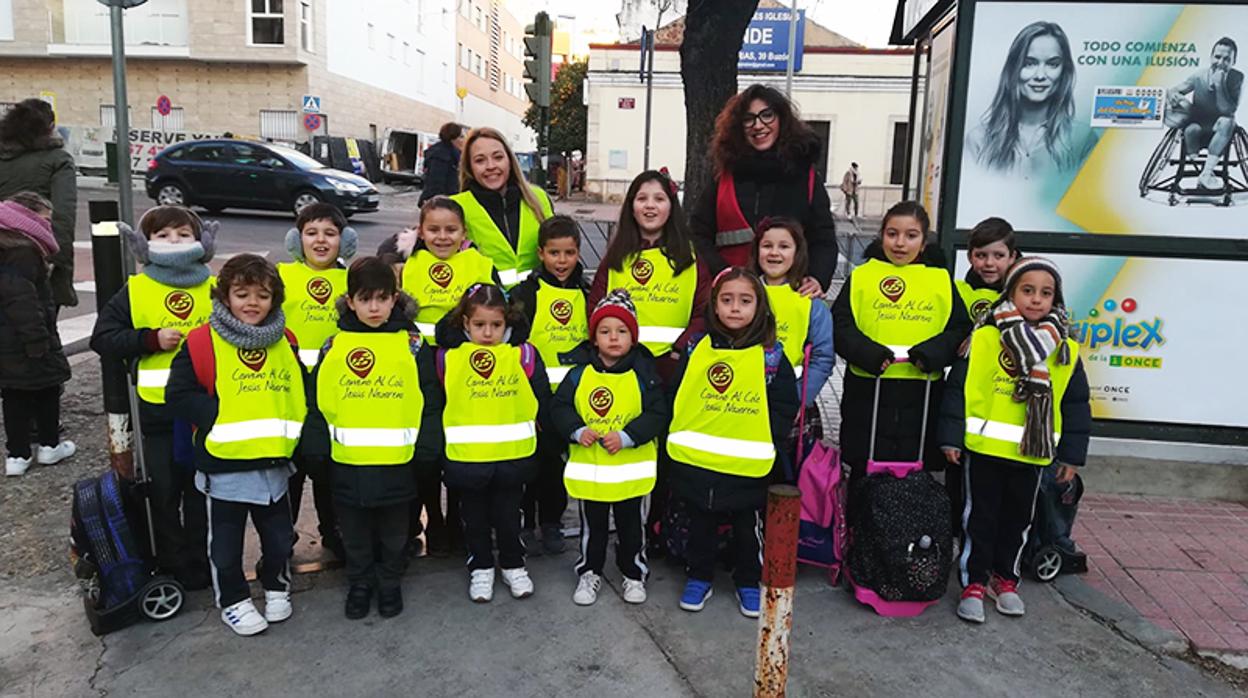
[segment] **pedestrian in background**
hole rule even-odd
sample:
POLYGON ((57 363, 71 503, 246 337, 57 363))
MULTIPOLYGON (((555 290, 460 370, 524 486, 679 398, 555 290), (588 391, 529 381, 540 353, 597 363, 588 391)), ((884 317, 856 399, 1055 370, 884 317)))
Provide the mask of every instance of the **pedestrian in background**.
POLYGON ((64 306, 76 306, 78 301, 73 285, 74 256, 73 247, 77 206, 77 191, 74 158, 64 148, 64 141, 54 133, 55 119, 51 106, 42 100, 31 98, 12 106, 0 121, 0 198, 8 198, 19 192, 30 191, 42 196, 52 203, 52 228, 59 250, 50 257, 52 267, 48 280, 55 312, 64 306))
POLYGON ((6 476, 25 475, 33 461, 48 466, 69 457, 77 450, 73 441, 59 441, 60 387, 69 380, 71 373, 57 333, 48 276, 49 262, 59 249, 51 227, 52 206, 45 198, 32 192, 20 192, 11 199, 0 204, 0 395, 6 432, 6 476), (38 449, 33 451, 31 435, 32 417, 37 431, 38 449))
POLYGON ((853 162, 850 167, 843 176, 840 188, 845 200, 845 214, 852 219, 856 219, 859 214, 859 188, 861 184, 861 178, 859 172, 859 166, 857 162, 853 162))
POLYGON ((439 129, 439 141, 425 149, 424 160, 422 190, 417 205, 422 205, 434 196, 448 196, 459 193, 460 189, 458 170, 465 138, 463 125, 453 122, 448 122, 439 129))

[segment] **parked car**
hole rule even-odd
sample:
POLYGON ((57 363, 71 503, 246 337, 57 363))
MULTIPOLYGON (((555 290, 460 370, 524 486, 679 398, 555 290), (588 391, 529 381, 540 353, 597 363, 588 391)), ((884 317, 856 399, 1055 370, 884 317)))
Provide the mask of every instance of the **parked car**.
POLYGON ((238 140, 215 139, 181 143, 166 148, 151 161, 145 179, 147 195, 159 204, 196 205, 214 212, 227 208, 298 211, 310 204, 323 201, 336 205, 347 215, 378 210, 380 199, 378 190, 366 179, 354 174, 329 168, 307 155, 286 147, 238 140))

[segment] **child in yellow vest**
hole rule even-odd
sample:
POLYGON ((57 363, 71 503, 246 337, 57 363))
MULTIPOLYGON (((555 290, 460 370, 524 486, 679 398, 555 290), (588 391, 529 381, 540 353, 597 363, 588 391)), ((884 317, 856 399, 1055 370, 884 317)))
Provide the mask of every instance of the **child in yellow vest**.
MULTIPOLYGON (((283 307, 288 328, 295 336, 300 348, 300 359, 309 372, 316 367, 320 348, 338 331, 335 304, 346 288, 346 272, 341 263, 354 257, 358 244, 358 235, 338 208, 328 203, 315 203, 300 210, 293 228, 287 232, 285 243, 288 252, 294 261, 276 265, 287 292, 283 307)), ((294 459, 297 470, 289 482, 293 521, 297 526, 305 480, 311 477, 321 545, 341 560, 346 558, 336 524, 327 454, 310 452, 305 441, 294 459)))
MULTIPOLYGON (((530 341, 541 354, 552 389, 557 390, 561 381, 571 369, 572 360, 565 355, 585 342, 588 336, 586 302, 588 290, 580 260, 580 228, 569 216, 555 215, 542 222, 538 232, 538 256, 542 266, 508 293, 512 304, 521 311, 530 326, 530 341)), ((544 430, 538 438, 539 472, 536 480, 527 486, 522 507, 523 518, 521 535, 529 555, 563 553, 565 546, 561 522, 568 501, 561 474, 568 449, 565 441, 544 430), (536 526, 541 523, 541 542, 537 541, 536 526)))
POLYGON ((519 312, 509 306, 504 292, 498 286, 481 284, 471 287, 455 309, 438 324, 438 371, 446 399, 443 419, 446 459, 444 477, 447 486, 459 491, 470 574, 469 598, 478 603, 492 600, 495 574, 494 541, 498 547, 498 561, 504 581, 515 599, 532 595, 534 588, 525 566, 525 552, 520 536, 520 508, 524 485, 536 476, 537 424, 549 408, 551 394, 544 364, 536 349, 527 342, 527 326, 519 312))
POLYGON ((440 399, 431 351, 426 351, 413 323, 417 307, 410 297, 399 291, 391 267, 375 256, 357 259, 347 271, 345 295, 337 301, 339 333, 326 342, 312 380, 315 386, 313 410, 325 419, 308 420, 317 440, 328 443, 332 466, 333 494, 344 544, 349 587, 344 610, 350 620, 367 616, 375 592, 380 616, 393 617, 403 610, 400 582, 404 567, 404 547, 408 540, 410 504, 418 492, 412 460, 431 464, 441 457, 440 399), (328 433, 320 433, 320 424, 326 424, 328 433))
POLYGON ((1067 483, 1086 459, 1091 423, 1088 382, 1075 340, 1070 337, 1070 320, 1064 304, 1059 271, 1051 261, 1038 257, 1019 258, 1005 278, 1004 295, 978 323, 970 342, 967 358, 955 364, 948 377, 948 389, 943 403, 938 440, 949 463, 963 463, 966 498, 962 514, 965 531, 959 563, 963 594, 956 613, 969 622, 984 623, 984 595, 995 599, 998 612, 1008 616, 1023 616, 1026 607, 1017 592, 1020 560, 1034 515, 1037 493, 1044 467, 1057 467, 1056 482, 1067 483))
POLYGON ((713 282, 707 334, 696 341, 678 366, 674 379, 674 400, 666 450, 671 460, 670 480, 673 494, 684 499, 690 519, 686 553, 687 581, 679 606, 686 611, 700 611, 711 594, 717 546, 716 529, 722 517, 731 520, 735 542, 733 578, 740 612, 749 618, 759 616, 761 563, 761 510, 765 504, 766 492, 778 453, 786 451, 789 432, 798 409, 798 395, 792 367, 775 335, 775 324, 762 282, 750 271, 731 267, 721 272, 713 282))
POLYGON ((578 499, 581 525, 580 556, 575 568, 580 579, 572 599, 578 605, 593 605, 601 585, 609 534, 609 520, 613 513, 617 533, 616 564, 622 575, 623 598, 626 603, 643 604, 648 566, 645 550, 645 528, 650 493, 657 479, 657 440, 664 432, 671 413, 651 356, 635 342, 638 332, 636 314, 626 290, 611 291, 596 307, 589 321, 591 341, 574 353, 586 363, 571 370, 556 393, 550 419, 558 436, 573 445, 563 477, 568 493, 578 499))
POLYGON ((307 414, 304 371, 293 335, 286 331, 283 310, 284 286, 275 266, 255 254, 241 254, 223 265, 213 293, 210 322, 190 332, 173 362, 166 392, 169 412, 195 426, 195 485, 207 498, 210 557, 215 600, 224 623, 239 635, 253 635, 291 616, 289 560, 294 539, 288 492, 293 457, 307 414), (243 570, 244 532, 249 516, 259 536, 262 554, 259 576, 266 595, 263 615, 255 608, 243 570))
POLYGON ((141 274, 132 276, 98 315, 89 347, 106 360, 121 361, 133 366, 136 386, 156 546, 157 563, 165 572, 174 574, 187 590, 204 589, 209 585, 205 502, 194 486, 190 464, 175 462, 175 441, 184 444, 190 434, 184 423, 178 425, 165 407, 165 390, 172 362, 187 333, 207 321, 212 308, 210 293, 214 282, 207 264, 214 256, 217 222, 204 222, 191 210, 176 206, 157 206, 144 213, 138 222, 138 232, 123 224, 120 231, 128 248, 142 266, 141 274))
POLYGON ((1013 228, 1008 221, 995 217, 990 217, 976 224, 969 234, 967 256, 971 267, 967 272, 964 279, 956 282, 957 289, 963 300, 971 320, 975 322, 982 318, 992 304, 1000 297, 1006 274, 1019 255, 1013 228))

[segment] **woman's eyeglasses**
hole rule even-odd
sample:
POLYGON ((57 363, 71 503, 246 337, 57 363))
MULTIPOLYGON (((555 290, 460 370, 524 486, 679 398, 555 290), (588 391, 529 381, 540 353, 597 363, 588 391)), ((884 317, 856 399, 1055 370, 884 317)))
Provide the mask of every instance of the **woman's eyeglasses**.
POLYGON ((765 125, 770 125, 775 122, 777 115, 773 109, 768 108, 756 113, 747 112, 742 116, 742 125, 746 128, 753 128, 758 121, 765 125))

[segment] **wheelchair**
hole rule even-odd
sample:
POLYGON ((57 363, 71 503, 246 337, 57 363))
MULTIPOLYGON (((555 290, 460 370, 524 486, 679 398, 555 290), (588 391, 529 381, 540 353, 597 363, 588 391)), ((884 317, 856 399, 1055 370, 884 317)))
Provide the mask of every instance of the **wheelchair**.
POLYGON ((1242 126, 1236 125, 1225 155, 1214 171, 1223 183, 1221 190, 1206 189, 1198 185, 1184 186, 1183 180, 1197 178, 1202 171, 1208 155, 1206 147, 1195 153, 1188 152, 1183 132, 1185 125, 1169 128, 1152 154, 1139 182, 1140 198, 1148 198, 1150 193, 1160 193, 1168 205, 1201 203, 1224 207, 1233 205, 1233 195, 1248 193, 1248 134, 1242 126))

